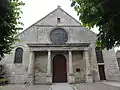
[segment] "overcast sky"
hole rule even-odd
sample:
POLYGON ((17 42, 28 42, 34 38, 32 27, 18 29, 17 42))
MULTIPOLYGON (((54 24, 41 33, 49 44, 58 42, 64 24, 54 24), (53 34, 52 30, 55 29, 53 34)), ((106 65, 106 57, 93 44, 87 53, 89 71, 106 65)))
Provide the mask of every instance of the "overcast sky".
MULTIPOLYGON (((63 9, 73 17, 77 20, 79 20, 79 17, 78 17, 76 12, 74 10, 70 5, 71 5, 71 0, 22 0, 25 4, 26 5, 22 7, 23 14, 21 16, 21 20, 24 24, 23 29, 24 27, 24 30, 28 27, 33 24, 37 21, 39 20, 48 14, 52 11, 57 8, 58 5, 60 5, 62 9, 63 9)), ((97 28, 93 28, 95 29, 93 29, 91 30, 97 33, 98 33, 98 32, 97 28)))

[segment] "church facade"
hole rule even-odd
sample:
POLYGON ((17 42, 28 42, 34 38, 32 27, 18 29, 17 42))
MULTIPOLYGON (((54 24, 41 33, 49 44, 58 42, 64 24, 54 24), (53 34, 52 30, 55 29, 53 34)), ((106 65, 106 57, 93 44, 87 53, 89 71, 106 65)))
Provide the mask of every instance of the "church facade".
POLYGON ((101 51, 100 49, 96 47, 95 43, 97 38, 95 33, 80 25, 80 23, 62 9, 59 7, 53 11, 49 14, 31 26, 22 32, 18 35, 20 41, 13 45, 15 47, 9 55, 5 55, 5 57, 0 63, 5 64, 8 69, 9 81, 10 83, 21 84, 27 82, 31 84, 49 84, 63 82, 70 83, 91 82, 103 80, 119 80, 119 69, 115 53, 113 49, 112 49, 108 51, 106 49, 101 51))

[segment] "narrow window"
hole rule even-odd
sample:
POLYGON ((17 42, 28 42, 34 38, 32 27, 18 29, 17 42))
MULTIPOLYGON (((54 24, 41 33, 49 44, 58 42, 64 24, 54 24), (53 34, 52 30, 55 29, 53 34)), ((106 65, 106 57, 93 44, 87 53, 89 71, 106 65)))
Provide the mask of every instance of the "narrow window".
POLYGON ((103 58, 102 49, 101 51, 99 47, 97 47, 95 48, 97 60, 98 63, 104 63, 103 58))
POLYGON ((117 60, 119 68, 120 70, 120 58, 117 58, 117 60))
POLYGON ((15 50, 15 54, 14 63, 22 63, 23 53, 23 49, 20 47, 19 47, 15 50))
POLYGON ((57 18, 57 23, 60 23, 61 19, 60 21, 60 18, 57 18))

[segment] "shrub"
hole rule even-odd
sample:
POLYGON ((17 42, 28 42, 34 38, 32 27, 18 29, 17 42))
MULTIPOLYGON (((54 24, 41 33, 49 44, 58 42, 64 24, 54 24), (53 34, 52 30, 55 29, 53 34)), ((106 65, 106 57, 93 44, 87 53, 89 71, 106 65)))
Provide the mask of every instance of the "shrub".
POLYGON ((6 73, 7 72, 5 66, 6 65, 0 65, 0 85, 3 85, 8 84, 8 79, 6 73))
POLYGON ((8 84, 8 79, 6 78, 1 78, 0 81, 0 85, 3 85, 8 84))

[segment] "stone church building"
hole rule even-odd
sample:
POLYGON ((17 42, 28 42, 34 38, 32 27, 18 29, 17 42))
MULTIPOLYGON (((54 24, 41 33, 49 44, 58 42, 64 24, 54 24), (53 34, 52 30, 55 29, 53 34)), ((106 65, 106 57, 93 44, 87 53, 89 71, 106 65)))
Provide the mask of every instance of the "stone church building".
POLYGON ((59 7, 53 11, 43 18, 29 27, 18 35, 20 41, 15 43, 14 46, 13 44, 14 48, 11 53, 11 54, 5 56, 1 62, 1 63, 6 65, 8 71, 9 83, 22 84, 26 82, 27 82, 31 84, 49 84, 62 82, 69 83, 91 82, 95 81, 106 80, 119 80, 119 69, 114 49, 112 49, 108 51, 106 49, 101 51, 100 49, 96 47, 95 43, 97 38, 95 33, 91 31, 84 27, 76 20, 62 9, 59 7))

